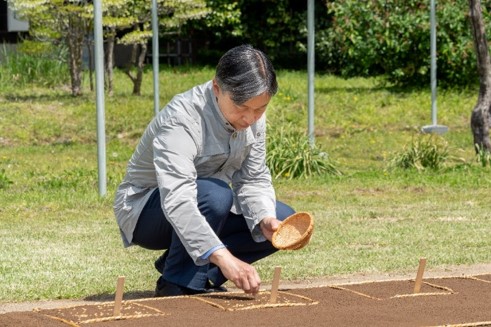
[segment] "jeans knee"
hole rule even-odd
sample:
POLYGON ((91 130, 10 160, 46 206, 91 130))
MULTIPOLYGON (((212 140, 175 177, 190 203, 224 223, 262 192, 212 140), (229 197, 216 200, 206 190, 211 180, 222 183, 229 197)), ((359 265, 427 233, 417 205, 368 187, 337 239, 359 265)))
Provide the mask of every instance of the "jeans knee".
POLYGON ((200 210, 205 217, 227 217, 231 209, 233 202, 233 198, 232 191, 228 184, 220 180, 210 178, 206 179, 198 179, 198 203, 200 210))
POLYGON ((291 215, 295 214, 295 210, 291 207, 283 202, 277 201, 276 207, 277 219, 282 221, 284 220, 291 215))

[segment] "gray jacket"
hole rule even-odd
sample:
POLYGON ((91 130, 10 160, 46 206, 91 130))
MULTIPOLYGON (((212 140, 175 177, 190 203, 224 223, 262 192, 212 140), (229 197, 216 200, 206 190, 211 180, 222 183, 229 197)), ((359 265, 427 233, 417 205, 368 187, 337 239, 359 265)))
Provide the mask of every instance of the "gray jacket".
POLYGON ((275 206, 275 194, 271 181, 271 175, 265 163, 266 157, 265 142, 266 122, 265 115, 247 130, 237 131, 226 121, 219 109, 209 81, 186 92, 175 96, 170 102, 149 124, 128 164, 126 174, 116 193, 114 205, 114 210, 125 247, 132 245, 133 234, 138 218, 150 195, 158 187, 160 191, 162 210, 196 264, 201 265, 209 262, 200 258, 206 252, 221 242, 199 211, 197 205, 197 193, 196 178, 201 177, 210 177, 217 178, 231 184, 234 194, 234 203, 232 211, 237 214, 243 214, 254 240, 258 242, 265 241, 258 224, 265 217, 276 217, 275 206))

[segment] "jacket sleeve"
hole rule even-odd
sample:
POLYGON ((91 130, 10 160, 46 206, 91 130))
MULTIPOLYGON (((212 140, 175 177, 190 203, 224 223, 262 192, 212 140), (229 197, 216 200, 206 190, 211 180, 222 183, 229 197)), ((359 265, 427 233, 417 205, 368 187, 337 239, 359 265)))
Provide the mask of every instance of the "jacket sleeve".
POLYGON ((222 243, 199 210, 197 202, 197 187, 196 182, 197 174, 194 161, 198 151, 196 143, 183 124, 172 119, 161 126, 153 141, 154 161, 156 176, 161 197, 161 205, 164 213, 189 254, 197 265, 207 264, 209 260, 199 258, 211 248, 222 243))
POLYGON ((266 122, 265 115, 256 123, 253 129, 256 140, 252 145, 250 152, 246 157, 242 165, 241 169, 234 174, 232 182, 234 191, 236 195, 241 209, 253 238, 256 242, 266 241, 258 225, 264 217, 276 217, 276 200, 270 172, 266 164, 266 122))

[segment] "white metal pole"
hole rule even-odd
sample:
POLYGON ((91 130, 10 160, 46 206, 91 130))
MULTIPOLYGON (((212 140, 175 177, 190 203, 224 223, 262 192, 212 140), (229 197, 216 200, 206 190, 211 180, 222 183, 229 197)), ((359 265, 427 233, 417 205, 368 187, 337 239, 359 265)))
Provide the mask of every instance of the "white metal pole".
POLYGON ((436 9, 435 0, 430 0, 430 50, 431 64, 430 71, 431 77, 431 109, 432 125, 422 126, 422 133, 431 133, 442 134, 448 132, 448 127, 441 125, 437 125, 437 73, 436 32, 436 9))
POLYGON ((156 116, 160 110, 159 97, 159 42, 158 38, 159 34, 158 19, 158 7, 157 0, 152 0, 152 55, 153 77, 154 101, 154 111, 156 116))
POLYGON ((311 147, 314 146, 315 141, 314 128, 314 82, 315 60, 315 51, 314 42, 315 38, 314 23, 314 0, 308 0, 308 64, 307 62, 308 68, 308 134, 311 147))
POLYGON ((97 145, 98 167, 98 174, 99 196, 106 196, 106 154, 105 119, 104 96, 104 67, 103 63, 104 59, 103 41, 102 22, 102 9, 101 0, 94 0, 94 25, 95 55, 96 90, 97 134, 97 145))
POLYGON ((437 69, 436 64, 437 66, 436 57, 436 25, 435 4, 435 0, 431 0, 430 5, 430 40, 431 69, 431 101, 432 123, 433 125, 437 125, 437 84, 436 73, 437 69))

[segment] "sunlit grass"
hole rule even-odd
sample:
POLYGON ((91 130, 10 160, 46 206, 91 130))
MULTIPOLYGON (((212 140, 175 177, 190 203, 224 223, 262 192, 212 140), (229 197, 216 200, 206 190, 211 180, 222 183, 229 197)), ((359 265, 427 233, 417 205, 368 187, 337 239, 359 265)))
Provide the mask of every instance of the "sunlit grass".
MULTIPOLYGON (((414 169, 387 169, 391 157, 401 151, 420 135, 420 128, 430 123, 431 96, 428 88, 404 90, 382 86, 377 79, 343 79, 319 74, 316 78, 315 113, 315 142, 335 163, 342 175, 327 175, 292 180, 281 178, 275 181, 277 197, 299 210, 312 212, 317 222, 312 243, 302 251, 278 253, 255 264, 264 281, 270 280, 273 266, 282 265, 282 277, 292 280, 355 273, 413 271, 420 256, 428 257, 428 269, 442 268, 447 265, 491 262, 491 229, 489 196, 490 168, 477 161, 469 127, 469 116, 477 98, 477 90, 446 90, 439 93, 438 122, 449 126, 449 132, 442 136, 448 146, 448 158, 443 169, 418 171, 414 169)), ((0 302, 40 299, 95 297, 113 292, 117 276, 126 275, 126 292, 152 291, 158 276, 152 262, 160 253, 135 247, 124 250, 112 210, 113 193, 124 174, 127 162, 144 129, 153 116, 153 89, 151 72, 145 74, 142 97, 131 96, 131 82, 120 72, 116 72, 114 96, 105 98, 107 145, 107 194, 103 198, 98 195, 95 95, 86 88, 83 96, 73 99, 66 88, 31 87, 0 89, 0 258, 0 302)), ((267 111, 268 121, 276 126, 291 124, 301 131, 307 130, 307 78, 305 72, 279 71, 280 90, 267 111)), ((162 69, 160 76, 160 102, 162 106, 176 94, 213 77, 212 68, 162 69)))

